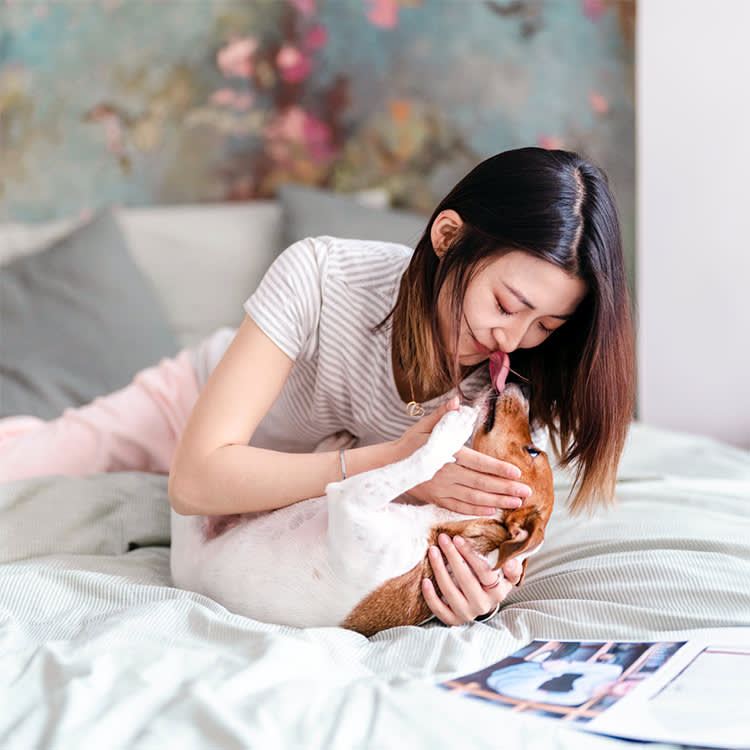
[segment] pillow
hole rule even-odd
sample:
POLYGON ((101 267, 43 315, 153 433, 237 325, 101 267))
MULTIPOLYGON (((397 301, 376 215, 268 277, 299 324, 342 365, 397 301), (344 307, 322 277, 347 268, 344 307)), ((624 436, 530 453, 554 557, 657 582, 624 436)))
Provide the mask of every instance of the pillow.
POLYGON ((0 268, 0 416, 27 414, 46 419, 55 418, 65 407, 81 405, 127 384, 136 372, 176 352, 177 346, 163 313, 150 288, 129 256, 123 237, 112 214, 106 210, 41 252, 19 258, 0 268))
POLYGON ((69 217, 41 223, 22 223, 18 222, 6 223, 0 223, 0 266, 20 257, 38 252, 72 232, 81 222, 80 218, 69 217))
POLYGON ((256 288, 267 268, 281 249, 281 206, 275 201, 244 202, 132 208, 118 212, 116 216, 126 238, 129 251, 135 263, 157 292, 173 331, 182 346, 192 346, 222 327, 239 325, 244 317, 243 304, 256 288))
POLYGON ((279 187, 278 194, 284 213, 284 233, 283 238, 285 246, 306 237, 325 235, 348 238, 394 242, 414 247, 421 237, 427 225, 427 218, 414 213, 369 207, 355 199, 326 191, 293 184, 284 184, 279 187))

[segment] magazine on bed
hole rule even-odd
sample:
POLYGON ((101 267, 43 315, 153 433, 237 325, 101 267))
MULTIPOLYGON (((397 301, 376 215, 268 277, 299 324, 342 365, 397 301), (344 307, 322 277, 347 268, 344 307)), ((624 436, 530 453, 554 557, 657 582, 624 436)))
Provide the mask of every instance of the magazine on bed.
POLYGON ((485 700, 507 709, 565 722, 570 727, 623 738, 687 744, 721 748, 750 749, 750 713, 747 706, 750 693, 750 628, 697 631, 685 640, 636 642, 626 641, 533 641, 511 655, 474 673, 444 682, 441 686, 459 695, 485 700))

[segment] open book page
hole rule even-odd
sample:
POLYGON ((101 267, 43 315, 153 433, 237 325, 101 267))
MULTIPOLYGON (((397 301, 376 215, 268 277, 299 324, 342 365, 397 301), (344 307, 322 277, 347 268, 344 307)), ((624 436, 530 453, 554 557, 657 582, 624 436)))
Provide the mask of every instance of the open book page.
POLYGON ((615 641, 534 641, 508 657, 477 672, 442 683, 448 690, 484 699, 511 710, 562 721, 571 727, 625 738, 700 745, 721 748, 750 748, 750 628, 696 631, 684 640, 631 642, 615 641))

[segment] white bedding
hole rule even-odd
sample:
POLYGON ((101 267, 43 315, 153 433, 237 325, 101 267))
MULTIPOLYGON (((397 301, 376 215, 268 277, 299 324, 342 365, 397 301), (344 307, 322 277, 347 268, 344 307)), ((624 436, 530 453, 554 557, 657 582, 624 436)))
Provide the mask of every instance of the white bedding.
POLYGON ((209 599, 170 588, 168 558, 169 515, 165 477, 121 473, 78 480, 52 477, 0 485, 0 746, 5 750, 37 748, 241 748, 410 749, 477 746, 539 749, 633 747, 621 741, 576 732, 534 717, 516 715, 485 703, 461 698, 434 687, 437 682, 493 663, 533 638, 656 639, 677 637, 692 628, 750 626, 750 454, 710 440, 634 425, 620 472, 618 508, 589 518, 568 518, 562 508, 567 480, 558 475, 558 506, 549 526, 544 547, 529 563, 527 577, 492 622, 449 629, 438 625, 390 630, 370 639, 336 628, 297 630, 260 623, 231 614, 209 599))

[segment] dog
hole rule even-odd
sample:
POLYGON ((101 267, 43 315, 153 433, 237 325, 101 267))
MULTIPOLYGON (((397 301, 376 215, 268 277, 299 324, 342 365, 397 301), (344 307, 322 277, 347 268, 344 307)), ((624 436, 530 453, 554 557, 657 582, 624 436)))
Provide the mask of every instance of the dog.
POLYGON ((517 384, 507 384, 500 395, 490 387, 477 406, 462 406, 443 415, 423 447, 401 461, 327 485, 325 495, 272 511, 229 516, 181 516, 172 510, 171 572, 176 587, 207 595, 231 611, 262 621, 299 627, 341 626, 368 636, 394 626, 419 624, 432 615, 421 593, 421 578, 435 579, 426 554, 442 532, 462 536, 497 570, 512 556, 522 559, 524 573, 528 556, 541 545, 554 501, 552 473, 546 453, 531 444, 527 401, 517 384), (498 511, 494 517, 467 516, 405 497, 409 489, 432 478, 473 435, 473 448, 518 466, 533 492, 519 509, 498 511))

